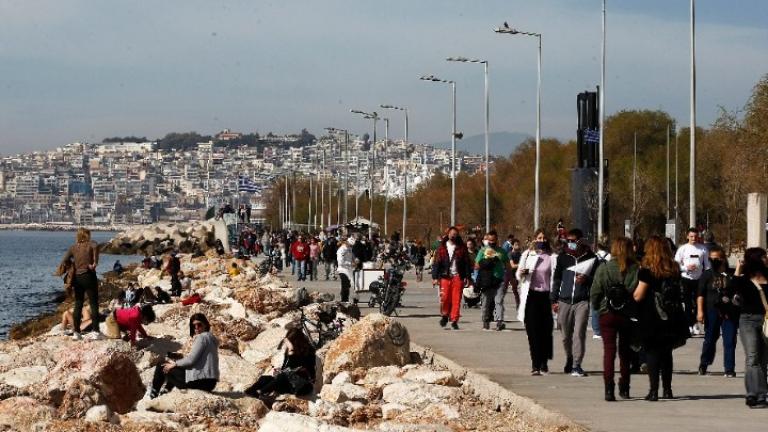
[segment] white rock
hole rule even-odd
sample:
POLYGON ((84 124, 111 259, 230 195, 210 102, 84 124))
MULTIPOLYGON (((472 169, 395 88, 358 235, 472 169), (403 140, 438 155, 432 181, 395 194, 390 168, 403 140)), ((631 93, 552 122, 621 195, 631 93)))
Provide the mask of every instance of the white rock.
POLYGON ((351 384, 343 384, 339 385, 327 384, 322 387, 320 397, 324 400, 337 403, 349 401, 367 402, 368 398, 368 392, 364 387, 351 384))
POLYGON ((23 388, 43 381, 49 370, 44 366, 28 366, 26 367, 22 367, 10 370, 0 375, 0 382, 19 388, 23 388))
POLYGON ((423 408, 432 403, 440 403, 449 402, 458 399, 462 394, 460 388, 442 386, 430 384, 404 382, 387 385, 383 389, 383 400, 387 402, 403 404, 414 408, 423 408))
POLYGON ((160 429, 167 430, 182 430, 182 425, 173 419, 174 414, 159 413, 144 411, 134 411, 126 414, 121 418, 123 424, 129 423, 132 424, 145 427, 147 431, 160 429))
POLYGON ((444 425, 436 424, 410 424, 387 421, 379 424, 377 430, 383 432, 453 432, 453 429, 444 425))
POLYGON ((402 376, 403 380, 408 381, 430 384, 435 384, 447 386, 456 386, 459 384, 451 372, 447 371, 438 371, 430 369, 427 367, 421 366, 416 368, 411 368, 402 376))
POLYGON ((239 356, 232 354, 227 354, 227 352, 222 350, 219 355, 220 380, 216 389, 218 391, 227 391, 242 392, 248 387, 256 381, 258 377, 264 373, 261 369, 257 368, 239 356))
POLYGON ((352 383, 350 374, 346 371, 344 371, 335 376, 334 378, 331 382, 331 384, 335 385, 350 384, 352 383))
POLYGON ((447 404, 443 403, 439 403, 435 404, 431 404, 424 409, 425 416, 435 418, 450 420, 458 419, 460 416, 459 412, 453 407, 447 404))
POLYGON ((402 372, 400 368, 396 366, 384 366, 382 367, 375 367, 368 370, 365 377, 361 380, 359 380, 357 384, 361 384, 374 387, 383 387, 387 385, 404 381, 400 376, 402 372))
POLYGON ((346 432, 359 431, 359 429, 353 429, 324 423, 314 418, 298 414, 270 411, 260 422, 259 432, 346 432))
POLYGON ((108 406, 104 405, 98 405, 90 408, 86 413, 84 418, 86 422, 107 422, 115 424, 119 424, 120 422, 119 416, 118 416, 110 410, 108 406))

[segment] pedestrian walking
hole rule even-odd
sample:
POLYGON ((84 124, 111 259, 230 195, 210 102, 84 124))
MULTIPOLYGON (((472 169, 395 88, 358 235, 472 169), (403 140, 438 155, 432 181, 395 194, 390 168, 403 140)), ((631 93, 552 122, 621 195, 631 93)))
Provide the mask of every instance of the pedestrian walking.
POLYGON ((745 356, 745 373, 746 405, 751 408, 760 408, 768 406, 766 399, 768 388, 766 373, 768 366, 768 343, 764 333, 765 317, 768 306, 766 299, 768 292, 768 257, 765 250, 761 248, 750 248, 745 251, 743 263, 737 271, 742 277, 734 277, 733 284, 735 294, 734 302, 740 309, 739 325, 741 342, 745 356))
POLYGON ((615 401, 615 359, 618 350, 620 376, 618 385, 620 397, 627 400, 630 396, 630 365, 632 354, 630 346, 632 336, 630 319, 636 316, 632 295, 637 286, 639 266, 634 253, 632 241, 625 237, 619 237, 612 242, 611 249, 612 259, 597 268, 590 295, 593 309, 598 313, 603 345, 603 375, 606 401, 615 401))
POLYGON ((566 241, 564 247, 564 253, 558 255, 554 271, 553 282, 550 297, 552 304, 553 311, 558 314, 558 323, 561 331, 563 345, 566 356, 566 361, 563 369, 564 373, 577 377, 587 376, 582 367, 582 363, 586 348, 586 330, 590 314, 590 291, 597 264, 596 257, 587 245, 582 242, 583 232, 578 229, 571 229, 566 235, 566 241))
POLYGON ((325 273, 325 280, 328 280, 332 274, 333 280, 337 280, 337 257, 338 243, 336 238, 332 236, 328 236, 324 242, 321 253, 324 265, 325 273))
POLYGON ((530 356, 532 364, 531 375, 538 376, 549 372, 548 363, 553 357, 553 313, 550 298, 550 292, 553 285, 554 267, 558 255, 552 253, 552 248, 548 238, 543 230, 539 229, 534 234, 534 239, 531 243, 531 247, 522 254, 519 267, 516 275, 521 284, 521 306, 518 310, 517 319, 524 323, 529 345, 530 356))
POLYGON ((307 264, 309 257, 309 245, 304 240, 304 236, 299 236, 295 242, 291 246, 291 254, 297 270, 297 281, 305 281, 307 274, 307 264))
POLYGON ((507 289, 504 276, 509 268, 509 259, 506 251, 498 245, 498 237, 496 231, 491 231, 485 235, 484 246, 477 255, 474 264, 478 274, 476 283, 480 290, 482 300, 481 313, 484 330, 490 330, 491 319, 496 322, 495 330, 500 331, 505 328, 504 319, 504 299, 507 289))
POLYGON ((440 311, 441 315, 440 324, 444 328, 450 320, 452 330, 459 330, 458 323, 460 316, 462 289, 468 282, 471 270, 471 265, 466 247, 460 236, 457 227, 450 227, 446 236, 441 242, 436 252, 432 272, 433 285, 440 285, 440 311))
POLYGON ((75 274, 73 282, 73 288, 75 300, 73 314, 73 339, 78 340, 82 339, 80 331, 81 326, 82 312, 85 297, 87 293, 90 307, 93 331, 87 336, 94 339, 99 339, 101 335, 99 331, 99 318, 98 281, 96 271, 99 259, 98 245, 91 241, 91 231, 85 228, 79 228, 76 233, 76 242, 67 251, 62 260, 62 265, 73 259, 75 270, 75 274))
POLYGON ((739 310, 733 306, 732 300, 733 296, 732 275, 723 249, 719 246, 713 244, 708 250, 708 256, 711 268, 705 271, 699 281, 697 296, 697 321, 704 326, 705 334, 698 371, 699 375, 706 375, 708 367, 712 365, 716 354, 716 345, 721 335, 723 339, 724 377, 735 377, 735 359, 736 339, 739 322, 739 310))
POLYGON ((685 306, 691 333, 697 336, 700 332, 696 324, 696 294, 698 290, 699 281, 704 271, 710 268, 710 265, 706 249, 702 244, 698 242, 698 230, 692 227, 687 230, 687 236, 688 242, 678 248, 673 259, 678 263, 682 278, 682 284, 685 306))
POLYGON ((312 237, 310 241, 309 246, 309 260, 310 266, 309 275, 311 281, 316 281, 318 278, 318 269, 320 258, 320 246, 316 238, 312 237))
POLYGON ((672 399, 673 349, 683 345, 690 334, 687 324, 687 315, 683 305, 681 284, 679 268, 666 241, 658 236, 652 236, 644 245, 645 254, 638 275, 638 285, 632 296, 638 304, 638 335, 646 356, 649 380, 649 391, 645 399, 649 401, 658 401, 659 377, 661 375, 663 399, 672 399))
POLYGON ((508 276, 508 285, 512 292, 514 297, 516 310, 520 308, 519 281, 516 274, 519 267, 522 254, 520 240, 516 239, 513 239, 510 251, 508 254, 510 270, 507 272, 508 276))
MULTIPOLYGON (((338 265, 338 273, 341 285, 340 298, 342 302, 348 302, 349 299, 354 267, 354 256, 352 252, 352 248, 346 238, 342 238, 336 253, 336 258, 338 265)), ((357 298, 357 292, 353 295, 357 298)))

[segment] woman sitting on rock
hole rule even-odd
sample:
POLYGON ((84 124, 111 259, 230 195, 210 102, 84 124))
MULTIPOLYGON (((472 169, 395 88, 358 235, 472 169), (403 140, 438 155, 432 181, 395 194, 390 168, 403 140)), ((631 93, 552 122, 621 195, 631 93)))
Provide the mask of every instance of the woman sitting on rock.
MULTIPOLYGON (((64 334, 69 336, 74 333, 74 320, 73 316, 74 308, 69 308, 71 309, 66 310, 62 315, 61 327, 64 332, 64 334)), ((80 332, 83 333, 89 331, 92 323, 90 311, 84 308, 82 312, 82 317, 80 327, 80 332)))
POLYGON ((165 363, 158 365, 155 369, 150 397, 155 399, 165 383, 166 392, 170 391, 175 387, 182 389, 197 389, 210 392, 214 389, 219 379, 219 364, 218 351, 219 341, 210 331, 210 325, 206 317, 201 313, 195 313, 190 318, 190 334, 193 338, 192 348, 189 354, 178 360, 167 359, 165 363))
POLYGON ((281 345, 285 345, 284 361, 281 369, 275 369, 272 376, 264 375, 258 378, 259 379, 244 392, 250 396, 258 398, 264 401, 269 405, 276 395, 283 394, 306 395, 313 391, 315 379, 315 350, 305 334, 299 328, 291 328, 287 333, 281 345))

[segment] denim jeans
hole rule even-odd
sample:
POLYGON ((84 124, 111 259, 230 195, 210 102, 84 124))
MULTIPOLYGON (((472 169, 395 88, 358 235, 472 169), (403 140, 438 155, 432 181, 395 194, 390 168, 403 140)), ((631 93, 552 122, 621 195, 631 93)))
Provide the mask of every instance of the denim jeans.
POLYGON ((599 321, 600 319, 599 315, 599 311, 595 309, 590 305, 591 315, 591 326, 594 335, 600 336, 602 335, 601 328, 599 321))
POLYGON ((734 372, 735 366, 735 358, 736 338, 739 322, 732 319, 721 317, 718 310, 714 308, 706 309, 705 316, 705 326, 706 330, 702 350, 700 361, 700 366, 706 367, 712 364, 716 355, 716 346, 722 331, 724 358, 724 368, 725 372, 734 372))
POLYGON ((335 260, 328 260, 324 261, 325 273, 325 277, 327 281, 332 274, 335 280, 336 276, 337 264, 335 260))
POLYGON ((293 259, 295 260, 293 261, 298 269, 298 272, 297 279, 301 281, 302 280, 306 280, 307 272, 307 260, 297 260, 293 259))
POLYGON ((766 381, 766 369, 768 365, 768 346, 762 332, 762 328, 764 317, 759 314, 742 314, 739 321, 740 333, 740 337, 745 354, 745 379, 746 395, 755 397, 759 400, 765 400, 766 393, 768 393, 768 384, 766 381))

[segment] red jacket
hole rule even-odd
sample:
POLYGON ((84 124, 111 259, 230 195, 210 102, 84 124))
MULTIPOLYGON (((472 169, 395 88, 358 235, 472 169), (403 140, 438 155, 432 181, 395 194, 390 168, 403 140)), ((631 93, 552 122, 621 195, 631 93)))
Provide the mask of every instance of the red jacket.
POLYGON ((131 344, 134 344, 136 340, 136 336, 137 330, 143 337, 147 337, 147 334, 142 325, 141 309, 137 306, 135 307, 117 309, 115 312, 115 318, 121 330, 125 330, 129 332, 131 344))
POLYGON ((294 259, 298 261, 302 261, 307 259, 309 255, 309 246, 307 243, 301 242, 297 240, 291 246, 291 253, 294 259))

